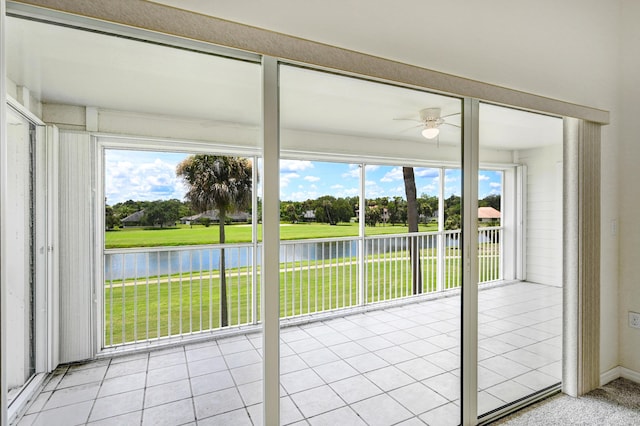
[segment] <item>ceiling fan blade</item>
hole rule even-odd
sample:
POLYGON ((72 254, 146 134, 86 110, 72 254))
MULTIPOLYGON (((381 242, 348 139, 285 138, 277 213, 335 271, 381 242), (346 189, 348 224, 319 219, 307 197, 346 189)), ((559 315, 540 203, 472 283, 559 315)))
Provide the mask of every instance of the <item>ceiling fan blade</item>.
POLYGON ((424 126, 421 123, 420 125, 412 126, 404 129, 399 132, 399 133, 403 133, 413 129, 419 128, 424 126))
POLYGON ((462 114, 460 113, 462 112, 456 112, 458 113, 453 113, 445 115, 441 115, 440 118, 444 118, 453 116, 458 115, 462 114))
POLYGON ((393 118, 394 121, 407 121, 422 122, 421 120, 413 118, 393 118))
POLYGON ((460 128, 463 126, 459 125, 446 122, 444 122, 443 125, 446 125, 454 127, 460 128))

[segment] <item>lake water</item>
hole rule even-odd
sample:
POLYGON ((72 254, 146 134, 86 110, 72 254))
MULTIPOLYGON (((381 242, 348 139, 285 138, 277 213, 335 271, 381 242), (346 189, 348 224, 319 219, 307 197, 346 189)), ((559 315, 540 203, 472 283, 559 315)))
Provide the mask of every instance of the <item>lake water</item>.
MULTIPOLYGON (((190 272, 194 273, 214 271, 219 269, 220 261, 220 248, 199 248, 187 250, 174 250, 167 248, 168 250, 130 253, 110 253, 105 256, 105 281, 126 279, 160 275, 190 272)), ((280 262, 285 262, 326 260, 347 257, 356 257, 358 249, 358 239, 351 240, 307 243, 303 242, 285 243, 280 246, 280 262)), ((259 246, 254 260, 252 246, 234 246, 225 248, 225 262, 226 268, 237 268, 260 264, 261 256, 261 246, 259 246)), ((365 246, 366 256, 393 252, 397 250, 407 250, 407 239, 403 237, 390 237, 388 238, 365 239, 365 246)), ((420 236, 421 245, 423 249, 437 247, 437 235, 420 236)), ((447 240, 447 247, 457 247, 459 234, 447 240)))

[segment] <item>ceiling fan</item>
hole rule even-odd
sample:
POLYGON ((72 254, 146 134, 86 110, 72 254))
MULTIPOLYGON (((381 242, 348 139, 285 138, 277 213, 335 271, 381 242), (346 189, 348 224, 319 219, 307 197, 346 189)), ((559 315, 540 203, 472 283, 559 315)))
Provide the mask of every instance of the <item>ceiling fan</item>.
POLYGON ((461 114, 459 113, 455 113, 442 116, 440 108, 426 108, 419 111, 419 119, 405 118, 397 118, 394 120, 408 120, 420 122, 421 124, 415 127, 423 127, 421 134, 427 139, 433 139, 437 137, 440 131, 439 127, 442 125, 448 125, 456 127, 461 127, 458 125, 446 122, 445 118, 461 114))

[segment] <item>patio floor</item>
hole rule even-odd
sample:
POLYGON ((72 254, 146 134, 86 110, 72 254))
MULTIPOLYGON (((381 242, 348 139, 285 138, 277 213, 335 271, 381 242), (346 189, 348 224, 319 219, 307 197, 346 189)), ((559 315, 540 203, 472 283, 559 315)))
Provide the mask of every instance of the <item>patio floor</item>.
MULTIPOLYGON (((378 425, 411 424, 446 425, 459 423, 460 297, 453 296, 387 308, 281 329, 281 424, 318 425, 378 425)), ((262 388, 261 337, 260 333, 237 336, 144 353, 60 367, 49 377, 42 391, 31 404, 19 425, 256 425, 262 425, 262 388)), ((483 289, 479 293, 479 413, 486 412, 561 381, 562 288, 529 283, 517 283, 483 289)))

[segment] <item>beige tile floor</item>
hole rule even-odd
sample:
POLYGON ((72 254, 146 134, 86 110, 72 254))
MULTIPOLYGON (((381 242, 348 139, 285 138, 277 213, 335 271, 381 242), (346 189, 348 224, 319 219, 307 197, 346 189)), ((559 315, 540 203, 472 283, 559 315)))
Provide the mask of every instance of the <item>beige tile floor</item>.
MULTIPOLYGON (((460 383, 460 297, 453 296, 356 314, 282 329, 281 334, 281 423, 300 425, 451 425, 459 423, 460 383)), ((59 367, 49 378, 43 389, 19 421, 19 425, 262 425, 262 392, 261 335, 249 334, 140 354, 59 367)), ((537 284, 519 283, 483 289, 479 294, 478 403, 481 414, 561 381, 561 289, 537 284)))

